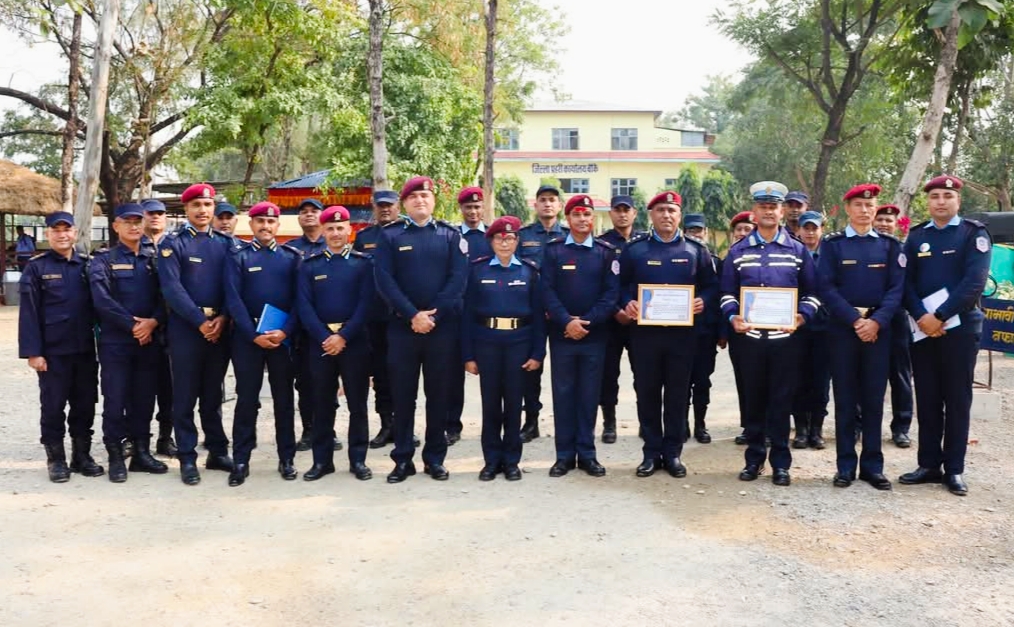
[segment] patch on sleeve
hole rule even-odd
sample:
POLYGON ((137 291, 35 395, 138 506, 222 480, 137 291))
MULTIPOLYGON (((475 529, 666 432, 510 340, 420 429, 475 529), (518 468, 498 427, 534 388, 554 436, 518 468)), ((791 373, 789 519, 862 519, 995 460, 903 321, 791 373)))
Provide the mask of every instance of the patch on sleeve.
POLYGON ((166 247, 161 249, 161 254, 163 257, 167 257, 171 256, 172 252, 171 248, 166 247))
POLYGON ((976 237, 976 247, 979 252, 985 253, 989 251, 989 243, 988 239, 984 236, 976 237))
POLYGON ((466 255, 468 254, 468 243, 467 241, 463 236, 460 240, 460 242, 459 247, 462 253, 466 255))
POLYGON ((900 253, 898 257, 898 265, 903 268, 907 268, 907 258, 905 254, 904 253, 900 253))
POLYGON ((620 265, 618 260, 614 260, 613 259, 611 268, 614 275, 618 275, 620 270, 620 265))

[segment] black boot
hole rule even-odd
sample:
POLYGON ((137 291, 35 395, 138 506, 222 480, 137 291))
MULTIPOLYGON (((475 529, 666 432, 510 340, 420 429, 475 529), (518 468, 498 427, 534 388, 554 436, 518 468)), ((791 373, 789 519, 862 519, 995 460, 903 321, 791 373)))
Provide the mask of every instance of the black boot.
POLYGON ((107 443, 105 446, 108 453, 109 465, 109 481, 116 483, 122 483, 127 481, 128 475, 123 454, 123 447, 121 442, 107 443))
POLYGON ((695 407, 694 411, 695 415, 694 436, 699 443, 706 444, 711 443, 712 439, 706 427, 706 420, 707 406, 699 408, 695 407))
POLYGON ((152 474, 165 474, 168 470, 168 466, 151 455, 150 450, 150 442, 149 438, 137 438, 133 440, 134 448, 134 453, 129 466, 130 472, 146 472, 152 474))
POLYGON ((540 437, 538 419, 539 421, 539 413, 530 413, 526 415, 526 419, 520 433, 522 443, 528 443, 535 439, 540 437))
POLYGON ((47 457, 47 468, 50 481, 56 483, 60 483, 67 482, 70 477, 70 471, 67 465, 64 444, 61 442, 56 444, 45 444, 44 447, 47 457))
POLYGON ((178 450, 175 442, 172 436, 173 431, 171 422, 159 423, 159 432, 156 444, 156 453, 170 457, 176 457, 178 450))
POLYGON ((70 470, 74 472, 79 472, 85 476, 92 477, 100 476, 104 473, 104 469, 96 463, 90 454, 91 444, 91 436, 80 436, 72 439, 72 454, 70 466, 70 470))
POLYGON ((382 448, 394 442, 392 427, 393 425, 393 414, 381 414, 381 424, 380 429, 374 439, 370 441, 369 448, 373 449, 382 448))
POLYGON ((792 442, 792 448, 797 449, 803 449, 807 448, 811 425, 809 414, 803 413, 794 416, 795 424, 795 436, 792 442))
POLYGON ((300 438, 296 444, 296 451, 307 451, 311 449, 312 445, 312 425, 309 419, 302 418, 302 433, 300 438))
POLYGON ((616 424, 616 406, 602 406, 603 424, 602 443, 615 443, 617 439, 616 424))
POLYGON ((824 449, 826 445, 822 435, 822 429, 824 420, 824 416, 813 416, 811 419, 810 429, 808 443, 810 447, 819 450, 824 449))

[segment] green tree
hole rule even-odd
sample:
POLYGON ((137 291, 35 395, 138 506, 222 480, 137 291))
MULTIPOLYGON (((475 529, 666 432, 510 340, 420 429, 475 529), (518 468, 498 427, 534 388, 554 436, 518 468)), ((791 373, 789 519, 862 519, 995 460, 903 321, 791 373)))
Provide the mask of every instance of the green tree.
POLYGON ((682 210, 684 214, 691 213, 698 213, 702 211, 702 182, 700 174, 695 166, 691 165, 681 169, 676 181, 676 191, 680 194, 682 201, 682 210))
POLYGON ((647 198, 645 193, 640 187, 635 187, 631 193, 631 198, 637 211, 637 215, 633 226, 634 230, 647 231, 651 226, 650 219, 647 210, 647 198))
POLYGON ((61 175, 61 140, 62 130, 52 117, 36 109, 22 108, 4 111, 0 128, 0 153, 6 158, 17 162, 41 174, 58 179, 61 175))
POLYGON ((709 230, 712 247, 716 245, 715 235, 717 231, 724 230, 725 226, 737 211, 735 195, 736 182, 732 175, 725 171, 713 168, 709 170, 703 178, 701 185, 702 211, 705 217, 709 230))
POLYGON ((524 185, 520 178, 514 175, 495 178, 495 194, 497 211, 498 215, 509 215, 517 217, 524 225, 529 222, 531 214, 524 185))
POLYGON ((661 121, 661 126, 677 128, 690 127, 702 129, 712 134, 720 134, 724 132, 737 113, 728 107, 736 85, 728 75, 712 75, 706 77, 706 83, 701 89, 702 93, 689 96, 680 110, 664 114, 661 121))

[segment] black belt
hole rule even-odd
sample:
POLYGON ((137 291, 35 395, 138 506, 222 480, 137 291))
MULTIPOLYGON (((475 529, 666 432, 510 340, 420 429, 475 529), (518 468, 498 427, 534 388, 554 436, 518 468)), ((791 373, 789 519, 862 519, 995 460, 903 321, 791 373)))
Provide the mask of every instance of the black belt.
POLYGON ((530 325, 532 320, 530 316, 517 318, 497 317, 477 317, 476 322, 487 328, 497 330, 516 330, 530 325))

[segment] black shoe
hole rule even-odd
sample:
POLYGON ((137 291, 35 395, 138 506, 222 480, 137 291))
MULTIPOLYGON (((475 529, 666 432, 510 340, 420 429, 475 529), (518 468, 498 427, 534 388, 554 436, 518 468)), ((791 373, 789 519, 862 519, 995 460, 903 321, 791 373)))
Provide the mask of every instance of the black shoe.
POLYGON ((392 431, 389 425, 382 425, 376 436, 369 442, 369 448, 373 449, 382 448, 387 445, 393 443, 394 440, 392 431))
POLYGON ((311 437, 308 432, 304 431, 299 440, 297 441, 295 450, 299 452, 303 452, 311 450, 312 446, 311 437))
POLYGON ((661 458, 645 458, 635 471, 635 476, 644 478, 652 476, 657 471, 665 467, 661 458))
POLYGON ((549 476, 554 478, 561 477, 567 474, 567 473, 576 466, 573 461, 563 460, 558 459, 549 470, 549 476))
POLYGON ((777 486, 789 486, 791 482, 790 474, 788 469, 781 469, 777 468, 773 470, 772 483, 777 486))
POLYGON ((906 485, 913 485, 933 483, 941 483, 943 479, 943 473, 938 469, 931 469, 920 467, 914 471, 904 474, 899 477, 899 483, 906 485))
POLYGON ((174 440, 172 437, 159 437, 156 442, 156 454, 172 457, 176 457, 178 453, 178 449, 174 440))
POLYGON ((449 473, 445 467, 441 464, 424 464, 424 473, 428 475, 435 480, 443 481, 449 479, 449 473))
POLYGON ((461 436, 460 432, 447 432, 445 438, 446 436, 446 441, 448 446, 452 446, 461 440, 461 436))
POLYGON ((355 462, 350 465, 349 472, 355 476, 357 480, 364 481, 372 479, 373 475, 372 471, 364 462, 355 462))
POLYGON ((899 448, 909 448, 911 445, 911 440, 908 434, 903 432, 894 432, 892 435, 892 442, 899 448))
POLYGON ((585 471, 589 475, 595 477, 600 477, 606 475, 606 469, 594 458, 591 459, 579 460, 578 464, 578 468, 585 471))
POLYGON ((522 443, 528 443, 540 437, 538 421, 538 414, 531 414, 526 417, 526 421, 522 427, 520 435, 522 443))
POLYGON ((816 450, 822 450, 826 448, 826 443, 820 431, 817 431, 810 434, 808 441, 808 446, 816 450))
POLYGON ((853 483, 854 478, 844 474, 840 473, 835 473, 833 480, 833 486, 841 488, 849 487, 853 483))
POLYGON ((232 472, 234 468, 233 460, 227 455, 217 455, 209 454, 206 460, 205 468, 211 470, 218 470, 232 472))
POLYGON ((44 446, 47 456, 47 469, 50 481, 56 483, 63 483, 69 481, 70 477, 70 471, 66 461, 64 444, 62 442, 58 444, 45 444, 44 446))
POLYGON ((763 472, 763 467, 758 465, 748 464, 744 468, 739 475, 739 480, 744 481, 755 481, 763 472))
POLYGON ((501 469, 500 465, 492 464, 486 464, 481 470, 478 476, 479 480, 484 482, 493 481, 501 469))
POLYGON ((416 468, 412 462, 398 462, 387 478, 387 483, 399 483, 404 481, 408 477, 416 474, 416 468))
POLYGON ((242 485, 247 477, 249 476, 249 465, 243 462, 234 464, 233 468, 230 472, 228 479, 228 486, 235 487, 242 485))
POLYGON ((808 437, 806 433, 797 431, 795 436, 792 441, 791 446, 794 449, 806 449, 808 446, 808 437))
POLYGON ((201 479, 199 471, 195 462, 181 462, 180 469, 181 475, 181 479, 184 484, 192 486, 200 483, 201 479))
POLYGON ((285 460, 279 460, 277 469, 279 474, 284 480, 289 481, 297 479, 298 473, 294 466, 294 460, 290 459, 285 460))
POLYGON ((517 481, 522 479, 522 472, 519 467, 515 464, 504 467, 503 473, 504 471, 504 476, 507 481, 517 481))
POLYGON ((951 493, 960 496, 965 496, 968 492, 967 486, 963 480, 962 475, 958 474, 946 474, 943 479, 942 483, 951 493))
POLYGON ((701 426, 702 427, 695 427, 694 432, 694 437, 699 443, 704 444, 708 444, 712 442, 712 438, 709 432, 705 427, 701 426))
POLYGON ((303 475, 303 479, 306 481, 316 481, 324 476, 335 472, 335 466, 331 463, 324 464, 314 463, 303 475))
POLYGON ((883 473, 869 473, 859 472, 859 479, 868 483, 875 488, 879 490, 888 491, 892 489, 892 484, 883 473))
POLYGON ((88 477, 95 477, 103 475, 105 471, 104 468, 96 463, 90 454, 91 444, 91 435, 76 437, 72 439, 72 455, 69 467, 70 471, 79 473, 88 477))
POLYGON ((602 406, 603 426, 603 430, 601 438, 602 442, 610 444, 615 443, 617 439, 616 424, 616 406, 602 406))
POLYGON ((333 439, 333 450, 335 451, 339 451, 343 450, 343 444, 342 442, 339 438, 335 437, 333 439))
POLYGON ((152 474, 164 474, 168 472, 168 466, 164 463, 152 456, 148 448, 144 443, 139 442, 135 444, 135 452, 130 461, 129 468, 130 472, 144 472, 152 474))
POLYGON ((687 472, 686 466, 682 464, 680 458, 676 457, 666 461, 665 465, 670 475, 676 478, 682 478, 686 476, 687 472))
MULTIPOLYGON (((122 483, 127 481, 128 475, 127 467, 124 462, 122 443, 117 442, 111 444, 107 443, 105 446, 108 453, 109 465, 109 472, 108 476, 110 481, 116 483, 122 483)), ((133 467, 133 460, 131 463, 133 467)))
POLYGON ((747 445, 747 440, 746 435, 744 431, 734 437, 734 443, 737 445, 747 445))

